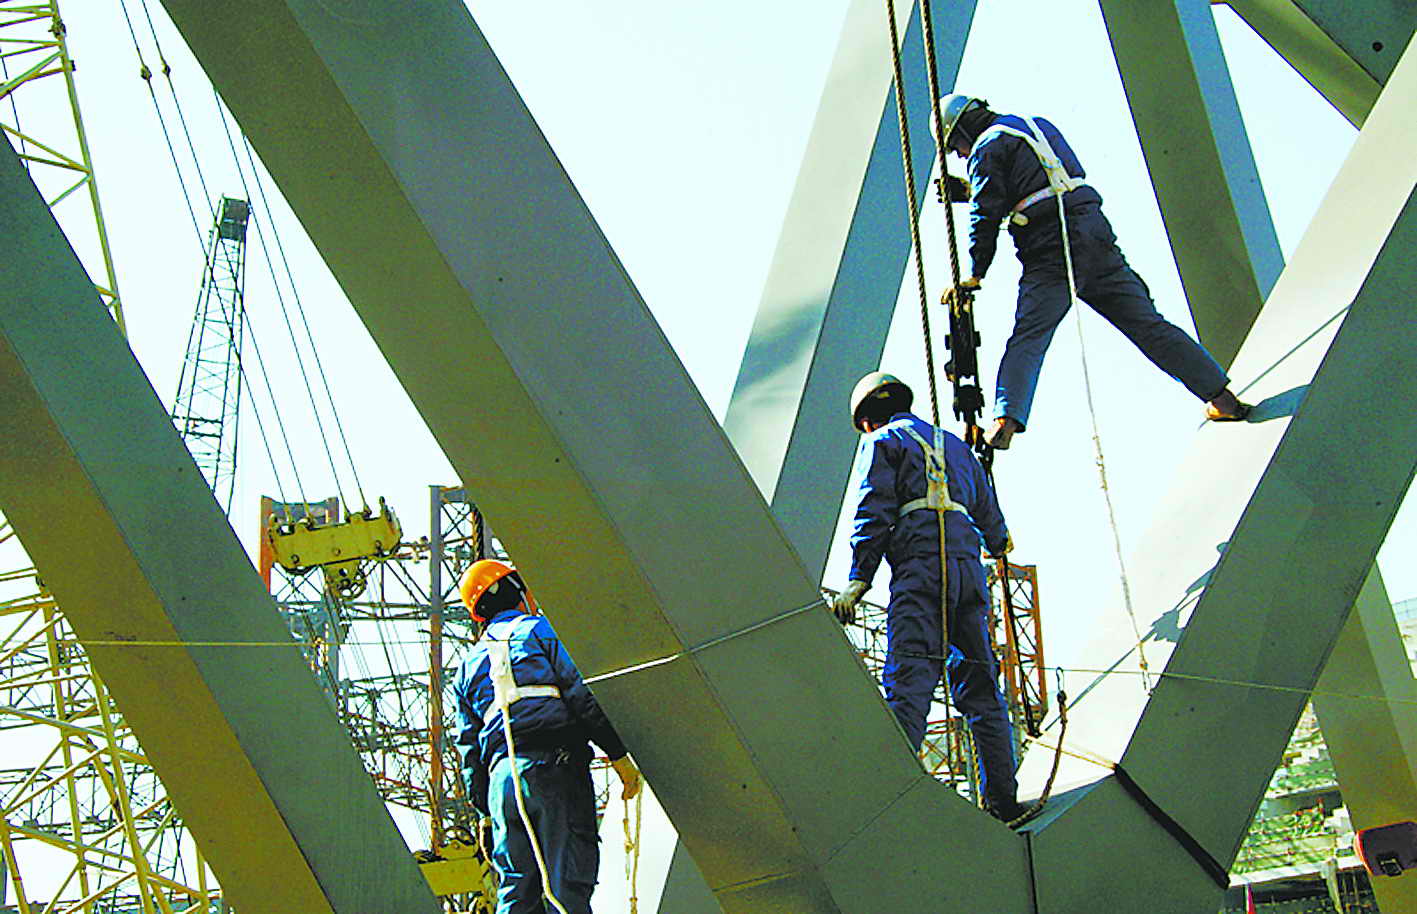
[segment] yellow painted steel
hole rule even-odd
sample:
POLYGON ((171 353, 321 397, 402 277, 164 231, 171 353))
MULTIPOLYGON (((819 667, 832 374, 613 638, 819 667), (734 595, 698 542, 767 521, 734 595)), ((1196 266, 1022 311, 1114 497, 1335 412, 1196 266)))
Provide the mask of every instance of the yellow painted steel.
MULTIPOLYGON (((95 232, 102 271, 89 266, 89 275, 103 278, 94 285, 119 328, 126 335, 123 309, 87 138, 79 106, 72 61, 65 38, 67 29, 60 13, 58 0, 0 0, 0 53, 23 70, 0 83, 0 100, 5 100, 49 77, 63 77, 64 101, 44 98, 43 105, 66 104, 72 117, 73 135, 63 138, 52 136, 41 138, 21 129, 19 123, 0 122, 0 132, 8 134, 37 182, 43 188, 51 210, 80 189, 86 189, 90 211, 83 219, 95 232)), ((27 102, 14 110, 20 111, 30 106, 27 102)))
POLYGON ((497 883, 495 873, 477 845, 454 839, 436 849, 436 858, 428 860, 420 860, 420 869, 433 892, 440 897, 469 895, 475 897, 471 909, 474 913, 490 910, 496 899, 497 883))
POLYGON ((290 523, 282 522, 275 514, 270 518, 266 531, 276 562, 294 575, 316 567, 321 568, 331 589, 349 599, 363 591, 366 581, 362 566, 365 561, 383 558, 395 552, 402 534, 400 525, 392 509, 380 497, 378 514, 366 507, 363 512, 351 514, 341 523, 317 525, 313 518, 306 516, 290 523))

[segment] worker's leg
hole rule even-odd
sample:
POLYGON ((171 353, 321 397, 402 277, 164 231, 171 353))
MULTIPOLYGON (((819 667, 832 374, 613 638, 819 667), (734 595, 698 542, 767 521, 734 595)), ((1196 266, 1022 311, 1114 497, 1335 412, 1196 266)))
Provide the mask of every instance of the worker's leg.
POLYGON ((1074 235, 1082 240, 1075 259, 1079 296, 1121 331, 1159 368, 1180 382, 1197 398, 1208 401, 1226 389, 1228 380, 1223 370, 1209 353, 1187 333, 1160 315, 1145 283, 1128 264, 1118 248, 1110 225, 1098 207, 1090 207, 1077 214, 1074 235))
POLYGON ((939 595, 939 558, 935 557, 904 559, 892 564, 891 596, 888 610, 887 655, 883 670, 883 683, 886 700, 902 726, 913 749, 918 751, 924 737, 925 723, 942 668, 942 652, 939 595))
MULTIPOLYGON (((545 796, 554 798, 554 808, 545 808, 546 828, 540 832, 552 890, 569 914, 591 914, 590 903, 598 871, 599 853, 594 792, 589 767, 589 753, 588 749, 576 757, 565 753, 543 771, 545 796)), ((547 912, 555 910, 548 903, 547 912)), ((549 800, 543 807, 552 806, 549 800)))
MULTIPOLYGON (((513 765, 509 759, 503 758, 494 765, 489 776, 488 804, 493 822, 493 861, 501 876, 496 914, 543 914, 540 874, 526 829, 518 810, 513 783, 513 765)), ((530 769, 541 763, 538 753, 524 753, 516 765, 523 773, 523 792, 529 816, 538 833, 546 830, 539 824, 540 802, 532 788, 530 769)))
POLYGON ((1060 261, 1044 258, 1025 264, 1019 287, 1014 329, 1005 347, 997 377, 995 403, 995 417, 1010 417, 1020 425, 1026 427, 1045 355, 1058 325, 1070 307, 1067 279, 1060 261))
POLYGON ((995 809, 1011 809, 1016 799, 1014 741, 1006 703, 998 684, 998 669, 988 630, 988 598, 983 568, 978 560, 950 558, 949 563, 949 587, 951 599, 950 640, 952 647, 949 676, 954 703, 970 726, 980 770, 981 790, 989 806, 995 809))

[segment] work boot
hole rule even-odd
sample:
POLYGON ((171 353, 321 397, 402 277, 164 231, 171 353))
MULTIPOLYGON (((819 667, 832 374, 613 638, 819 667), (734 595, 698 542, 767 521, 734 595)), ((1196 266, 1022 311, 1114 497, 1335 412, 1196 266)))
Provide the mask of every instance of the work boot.
POLYGON ((1227 388, 1207 403, 1205 413, 1207 420, 1219 422, 1242 421, 1248 419, 1252 406, 1242 402, 1227 388))
POLYGON ((1010 447, 1011 439, 1014 434, 1022 430, 1022 426, 1013 418, 1006 416, 997 418, 995 428, 986 436, 985 443, 996 450, 1005 450, 1010 447))
POLYGON ((986 804, 986 810, 990 815, 1016 830, 1036 818, 1042 811, 1043 807, 1042 803, 1023 803, 1014 800, 998 804, 986 804))

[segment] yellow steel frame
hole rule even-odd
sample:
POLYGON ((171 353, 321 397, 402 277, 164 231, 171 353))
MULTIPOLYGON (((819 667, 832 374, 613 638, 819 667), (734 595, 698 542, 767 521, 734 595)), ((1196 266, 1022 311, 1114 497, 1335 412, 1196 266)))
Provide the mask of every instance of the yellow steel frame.
MULTIPOLYGON (((100 679, 94 673, 51 596, 46 593, 31 567, 1 573, 0 633, 0 725, 6 728, 6 746, 26 746, 39 753, 25 775, 0 786, 0 849, 4 854, 4 878, 10 885, 20 914, 93 914, 121 906, 151 914, 208 911, 221 894, 214 887, 201 854, 194 854, 196 884, 157 871, 154 863, 160 838, 175 836, 179 849, 190 841, 162 791, 139 799, 132 788, 139 778, 156 783, 156 776, 100 679), (48 809, 54 821, 47 827, 36 821, 24 822, 25 810, 48 809), (56 857, 34 853, 41 845, 71 858, 66 872, 56 857), (31 695, 27 708, 20 707, 14 696, 31 695), (34 894, 48 895, 48 901, 35 902, 34 894)), ((8 558, 18 546, 8 524, 0 517, 0 548, 8 558)))
MULTIPOLYGON (((4 66, 0 81, 0 119, 8 108, 14 115, 15 124, 0 120, 0 131, 11 137, 22 160, 27 162, 38 185, 45 189, 47 203, 52 209, 81 188, 86 188, 103 268, 103 281, 94 284, 121 331, 125 328, 123 310, 85 130, 79 108, 74 76, 74 63, 68 51, 58 0, 0 0, 0 61, 4 66), (42 140, 22 129, 13 97, 22 89, 54 75, 62 77, 73 126, 73 138, 42 140), (62 152, 61 145, 73 149, 73 153, 62 152)), ((90 265, 90 276, 98 275, 90 265)))

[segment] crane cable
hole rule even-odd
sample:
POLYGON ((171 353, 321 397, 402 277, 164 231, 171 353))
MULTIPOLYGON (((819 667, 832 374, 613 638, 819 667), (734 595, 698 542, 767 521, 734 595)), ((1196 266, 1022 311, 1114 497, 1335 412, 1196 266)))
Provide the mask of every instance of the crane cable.
MULTIPOLYGON (((894 0, 886 0, 894 80, 894 89, 901 145, 911 240, 914 257, 931 406, 931 418, 936 447, 940 453, 939 470, 944 493, 948 493, 947 469, 943 459, 941 419, 933 347, 928 308, 928 297, 923 261, 923 247, 919 225, 920 216, 916 193, 900 45, 894 0)), ((950 718, 951 694, 949 667, 948 562, 946 547, 945 499, 936 499, 935 511, 938 525, 940 570, 940 608, 942 668, 946 720, 950 718)), ((958 257, 951 243, 951 263, 956 286, 958 282, 958 257)), ((926 57, 933 62, 933 55, 927 43, 926 57)), ((949 218, 953 241, 953 214, 949 218)), ((926 459, 927 472, 932 461, 926 459)))

